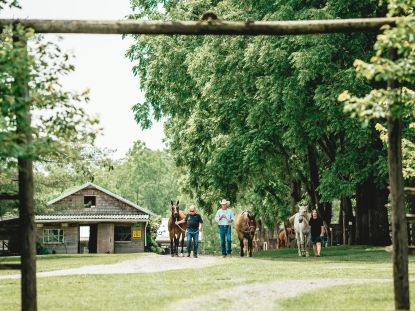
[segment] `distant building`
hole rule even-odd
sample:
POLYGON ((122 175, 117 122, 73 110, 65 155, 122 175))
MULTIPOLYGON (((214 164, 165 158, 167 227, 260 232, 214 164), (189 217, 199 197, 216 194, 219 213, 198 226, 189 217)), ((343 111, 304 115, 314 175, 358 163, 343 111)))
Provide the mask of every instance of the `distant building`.
MULTIPOLYGON (((126 253, 143 252, 146 241, 146 228, 150 217, 155 214, 93 183, 86 183, 67 192, 49 202, 54 211, 50 213, 35 216, 36 238, 38 247, 50 253, 126 253)), ((19 253, 18 235, 18 218, 0 221, 0 241, 7 242, 9 253, 19 253)))

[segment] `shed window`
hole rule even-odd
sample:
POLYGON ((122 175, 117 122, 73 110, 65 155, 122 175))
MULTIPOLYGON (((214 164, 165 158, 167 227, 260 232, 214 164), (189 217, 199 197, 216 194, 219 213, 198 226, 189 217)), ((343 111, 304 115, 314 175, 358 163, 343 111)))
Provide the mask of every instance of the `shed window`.
POLYGON ((44 243, 46 244, 59 243, 63 243, 64 241, 64 230, 62 229, 44 229, 43 240, 44 243))
POLYGON ((131 241, 131 228, 126 226, 115 226, 114 230, 115 234, 114 240, 117 241, 131 241))
POLYGON ((96 207, 96 196, 84 196, 84 206, 85 208, 96 207))

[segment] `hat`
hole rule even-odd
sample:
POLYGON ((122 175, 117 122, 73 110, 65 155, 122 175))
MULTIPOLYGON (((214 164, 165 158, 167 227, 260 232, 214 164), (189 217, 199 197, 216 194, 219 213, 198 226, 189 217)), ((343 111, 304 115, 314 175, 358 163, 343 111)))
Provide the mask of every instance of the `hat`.
POLYGON ((221 205, 226 204, 230 204, 230 202, 225 199, 222 199, 220 202, 221 205))

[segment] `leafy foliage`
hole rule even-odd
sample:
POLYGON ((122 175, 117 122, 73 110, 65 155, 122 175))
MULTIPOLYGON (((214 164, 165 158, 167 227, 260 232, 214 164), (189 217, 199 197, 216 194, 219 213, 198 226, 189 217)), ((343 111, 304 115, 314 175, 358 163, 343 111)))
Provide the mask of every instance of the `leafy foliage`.
POLYGON ((25 155, 40 160, 46 156, 69 156, 71 149, 69 143, 78 142, 90 142, 94 140, 97 130, 96 126, 99 121, 88 117, 80 103, 88 100, 87 91, 79 94, 63 90, 60 81, 61 77, 69 74, 75 68, 67 62, 70 56, 62 52, 56 44, 45 42, 39 37, 34 38, 33 44, 28 45, 29 52, 27 52, 26 42, 35 36, 30 29, 24 29, 19 26, 13 33, 11 28, 6 28, 1 35, 0 69, 2 73, 0 83, 1 94, 0 99, 1 108, 0 113, 0 143, 5 147, 0 150, 0 159, 4 160, 7 158, 25 155), (23 145, 19 143, 19 138, 16 133, 16 116, 29 104, 33 119, 30 130, 33 136, 32 143, 23 145), (21 81, 26 81, 29 91, 27 95, 21 96, 25 84, 18 83, 17 77, 21 81))
MULTIPOLYGON (((383 87, 375 88, 363 97, 353 96, 346 90, 339 96, 339 100, 345 102, 345 110, 361 120, 364 124, 368 125, 370 120, 381 121, 389 116, 402 119, 407 127, 404 132, 404 138, 402 143, 403 153, 403 172, 405 180, 414 178, 414 158, 415 152, 413 123, 415 119, 415 91, 413 87, 415 80, 414 66, 415 62, 415 40, 414 1, 389 1, 389 15, 404 14, 408 15, 398 19, 396 27, 384 27, 384 32, 378 36, 375 46, 375 54, 368 63, 357 59, 354 64, 358 75, 383 87), (392 89, 386 87, 386 83, 391 80, 396 81, 397 87, 392 89), (396 51, 397 56, 394 61, 388 57, 390 49, 396 51)), ((380 132, 383 143, 387 143, 387 129, 379 122, 376 127, 380 132)))
MULTIPOLYGON (((163 116, 167 119, 166 132, 175 162, 185 174, 183 188, 209 215, 216 207, 218 198, 225 197, 245 208, 254 209, 269 223, 275 223, 275 219, 283 219, 291 212, 290 201, 291 184, 301 181, 303 192, 314 198, 313 191, 320 192, 317 200, 329 202, 333 199, 353 196, 357 185, 371 176, 376 176, 381 184, 385 182, 384 170, 379 170, 379 166, 386 167, 384 150, 373 143, 377 135, 374 129, 361 128, 359 122, 343 114, 343 106, 337 102, 338 93, 347 88, 360 95, 370 90, 370 86, 363 78, 358 78, 350 67, 356 57, 369 57, 367 52, 373 44, 374 36, 370 34, 335 34, 331 35, 284 37, 227 37, 139 36, 127 55, 135 63, 134 72, 140 76, 141 87, 146 93, 145 101, 133 107, 137 122, 143 127, 149 127, 151 115, 157 119, 163 116), (308 161, 311 154, 315 154, 319 184, 312 180, 308 161)), ((214 11, 222 20, 286 20, 361 17, 375 16, 379 13, 376 1, 263 1, 174 1, 166 5, 161 1, 141 1, 131 1, 134 12, 130 18, 138 17, 183 20, 196 20, 206 11, 214 11)))
MULTIPOLYGON (((36 37, 31 29, 25 29, 19 25, 12 27, 4 27, 0 36, 0 173, 0 192, 17 193, 17 157, 28 157, 38 161, 55 161, 65 159, 72 159, 76 157, 76 152, 73 147, 74 144, 88 144, 93 142, 98 131, 98 120, 91 118, 86 114, 82 104, 88 101, 87 92, 79 93, 65 91, 60 83, 62 77, 71 73, 75 69, 69 62, 70 56, 59 49, 58 45, 46 41, 41 37, 36 37), (20 128, 31 134, 32 140, 27 142, 17 128, 19 118, 28 108, 32 117, 32 123, 20 124, 20 128)), ((16 213, 17 207, 15 202, 2 202, 0 208, 0 215, 9 212, 16 213)), ((10 4, 15 7, 16 2, 10 4)))

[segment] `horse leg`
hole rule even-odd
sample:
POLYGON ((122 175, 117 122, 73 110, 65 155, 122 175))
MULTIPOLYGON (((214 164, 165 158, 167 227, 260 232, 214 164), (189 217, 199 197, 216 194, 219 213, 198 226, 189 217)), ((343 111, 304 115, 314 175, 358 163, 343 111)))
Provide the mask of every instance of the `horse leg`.
POLYGON ((174 254, 174 250, 173 239, 171 236, 170 241, 170 249, 171 255, 173 258, 174 254))
POLYGON ((309 257, 309 251, 310 241, 310 237, 311 236, 307 235, 305 237, 305 256, 308 257, 309 257))
POLYGON ((184 256, 184 250, 183 252, 184 244, 184 235, 182 232, 181 237, 181 252, 183 258, 184 256))
POLYGON ((240 256, 243 257, 244 257, 244 242, 243 238, 238 240, 240 240, 240 256))
POLYGON ((175 250, 174 252, 176 256, 178 256, 178 252, 179 240, 177 236, 175 236, 174 241, 175 246, 175 250))
POLYGON ((300 236, 299 232, 296 232, 297 247, 298 249, 298 256, 301 256, 301 243, 300 236))
POLYGON ((305 254, 305 235, 301 232, 300 231, 301 245, 301 254, 304 258, 305 254))
POLYGON ((249 257, 252 257, 252 253, 253 243, 252 238, 248 238, 248 249, 249 257))

